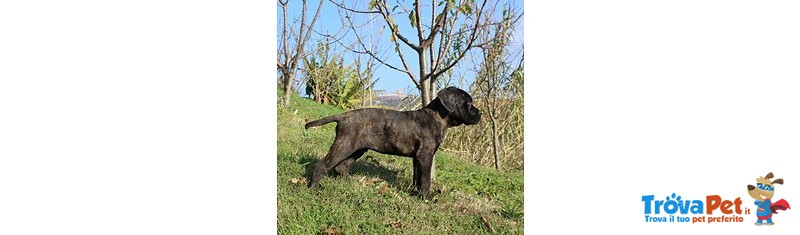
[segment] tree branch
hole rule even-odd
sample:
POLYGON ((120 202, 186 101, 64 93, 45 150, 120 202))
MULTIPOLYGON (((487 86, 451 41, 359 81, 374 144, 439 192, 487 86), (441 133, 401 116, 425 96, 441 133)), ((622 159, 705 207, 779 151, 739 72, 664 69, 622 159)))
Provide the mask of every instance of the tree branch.
POLYGON ((358 45, 360 45, 363 51, 359 51, 346 47, 349 50, 356 53, 369 55, 376 60, 382 64, 394 70, 404 73, 409 76, 409 77, 415 85, 415 86, 420 87, 420 85, 418 81, 415 77, 413 73, 411 73, 410 68, 407 63, 401 51, 400 50, 400 46, 398 42, 394 41, 395 48, 402 63, 404 70, 390 64, 379 57, 369 49, 367 49, 365 43, 362 41, 360 36, 353 25, 354 25, 351 18, 347 12, 344 12, 346 18, 349 24, 349 27, 355 35, 356 40, 358 45))
POLYGON ((286 68, 279 62, 277 62, 277 66, 279 70, 281 70, 282 73, 285 73, 286 68))
POLYGON ((432 42, 435 37, 439 32, 443 25, 449 11, 451 7, 451 5, 449 2, 445 1, 445 9, 433 20, 434 24, 430 34, 424 41, 428 44, 432 44, 432 42))
MULTIPOLYGON (((291 67, 295 67, 298 60, 304 49, 305 44, 308 40, 310 38, 311 32, 313 28, 319 17, 319 14, 321 11, 323 0, 320 0, 316 11, 311 23, 306 30, 301 29, 300 34, 301 32, 301 38, 298 39, 297 52, 292 60, 293 66, 291 67)), ((305 23, 305 1, 304 0, 303 19, 305 23)), ((300 26, 304 28, 305 24, 303 23, 300 26)))
MULTIPOLYGON (((283 63, 287 63, 289 59, 289 54, 287 32, 287 21, 286 6, 287 2, 285 1, 278 1, 280 2, 282 7, 283 21, 283 33, 282 37, 283 47, 283 53, 284 59, 283 63)), ((285 72, 285 67, 283 68, 284 72, 285 72)))
POLYGON ((295 45, 295 52, 290 61, 290 68, 296 68, 300 52, 303 50, 303 47, 301 46, 302 38, 304 38, 304 29, 306 28, 307 4, 307 0, 302 0, 301 23, 300 28, 298 32, 297 39, 297 41, 295 45))
MULTIPOLYGON (((435 26, 437 21, 436 14, 436 4, 431 4, 431 27, 429 27, 431 30, 431 35, 435 34, 435 30, 433 30, 434 24, 435 26)), ((429 59, 432 64, 435 60, 434 55, 434 50, 432 46, 427 46, 429 55, 429 59)), ((430 36, 425 40, 427 41, 431 41, 430 45, 434 44, 433 43, 430 36)))
MULTIPOLYGON (((440 37, 439 50, 438 54, 435 60, 436 61, 432 63, 433 68, 432 72, 434 71, 438 68, 445 53, 451 45, 453 40, 452 40, 455 35, 451 32, 454 30, 453 26, 454 22, 458 19, 456 14, 456 18, 452 20, 450 24, 445 30, 446 30, 452 33, 448 33, 446 37, 444 36, 440 37)), ((443 33, 445 32, 444 30, 443 33)))
POLYGON ((385 0, 378 6, 379 8, 380 14, 382 15, 385 21, 390 28, 394 36, 402 41, 407 45, 413 49, 417 51, 419 51, 420 47, 412 43, 400 33, 390 16, 388 14, 388 9, 386 8, 386 4, 385 0))
POLYGON ((367 11, 357 10, 350 8, 347 7, 343 4, 336 2, 332 0, 328 0, 332 3, 341 9, 352 12, 356 13, 373 14, 379 14, 382 12, 378 11, 367 11))
POLYGON ((414 3, 414 9, 415 7, 414 14, 416 19, 415 24, 416 29, 417 28, 418 35, 418 40, 420 47, 418 48, 414 48, 419 52, 417 53, 422 53, 422 49, 426 48, 426 44, 427 44, 424 38, 423 33, 424 33, 421 24, 421 9, 419 0, 415 0, 414 3))
MULTIPOLYGON (((487 0, 484 0, 480 8, 476 17, 475 24, 472 31, 468 41, 467 47, 463 50, 457 58, 443 68, 438 71, 434 70, 430 72, 433 74, 432 77, 437 77, 454 66, 457 62, 461 60, 471 48, 475 47, 474 43, 477 38, 477 32, 480 24, 480 20, 487 2, 487 0)), ((435 69, 439 66, 438 64, 433 68, 435 69)), ((483 46, 483 43, 479 44, 483 46)))

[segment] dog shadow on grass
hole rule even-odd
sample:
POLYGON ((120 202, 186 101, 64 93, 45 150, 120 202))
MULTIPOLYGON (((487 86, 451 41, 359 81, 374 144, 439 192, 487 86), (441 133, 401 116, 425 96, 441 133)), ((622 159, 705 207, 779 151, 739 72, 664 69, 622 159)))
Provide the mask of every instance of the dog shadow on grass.
MULTIPOLYGON (((405 184, 410 182, 410 180, 400 176, 400 172, 383 165, 373 156, 368 153, 363 156, 363 157, 352 163, 350 170, 350 177, 354 179, 361 178, 362 175, 371 178, 378 178, 386 182, 390 186, 399 189, 407 189, 405 184)), ((316 163, 320 161, 320 159, 311 155, 305 155, 299 159, 299 163, 305 167, 305 177, 310 180, 316 163)), ((326 176, 339 180, 345 180, 346 177, 341 177, 331 168, 326 176)))

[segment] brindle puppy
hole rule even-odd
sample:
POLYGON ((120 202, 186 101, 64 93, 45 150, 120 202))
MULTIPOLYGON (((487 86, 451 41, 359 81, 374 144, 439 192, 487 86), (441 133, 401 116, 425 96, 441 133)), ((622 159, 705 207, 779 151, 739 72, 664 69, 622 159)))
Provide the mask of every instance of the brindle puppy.
POLYGON ((309 183, 309 187, 317 187, 321 178, 332 168, 341 175, 347 175, 351 164, 364 154, 368 150, 413 158, 413 181, 419 192, 423 197, 427 197, 430 188, 431 170, 434 154, 444 138, 447 128, 462 125, 474 125, 480 121, 481 115, 477 108, 473 105, 471 96, 463 90, 453 87, 449 87, 440 91, 437 98, 421 109, 412 111, 399 111, 371 108, 359 109, 309 122, 304 125, 306 129, 332 122, 337 122, 335 139, 326 156, 316 164, 309 183))

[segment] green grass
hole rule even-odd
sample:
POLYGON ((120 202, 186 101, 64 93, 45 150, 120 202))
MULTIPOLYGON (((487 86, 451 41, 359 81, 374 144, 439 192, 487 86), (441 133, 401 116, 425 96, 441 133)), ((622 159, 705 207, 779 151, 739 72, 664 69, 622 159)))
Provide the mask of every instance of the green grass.
POLYGON ((433 197, 426 201, 413 195, 411 158, 385 155, 370 151, 352 165, 351 177, 337 177, 330 175, 321 181, 322 188, 317 190, 307 188, 304 183, 293 183, 293 179, 310 178, 309 172, 315 164, 326 152, 333 140, 335 123, 305 131, 302 126, 307 122, 321 117, 344 112, 334 107, 320 104, 295 95, 290 105, 278 107, 278 148, 277 153, 278 233, 283 234, 311 234, 326 233, 349 234, 489 234, 489 229, 482 218, 486 219, 497 234, 521 234, 523 230, 523 176, 521 172, 498 172, 493 169, 472 164, 440 153, 436 155, 437 176, 432 185, 433 197))

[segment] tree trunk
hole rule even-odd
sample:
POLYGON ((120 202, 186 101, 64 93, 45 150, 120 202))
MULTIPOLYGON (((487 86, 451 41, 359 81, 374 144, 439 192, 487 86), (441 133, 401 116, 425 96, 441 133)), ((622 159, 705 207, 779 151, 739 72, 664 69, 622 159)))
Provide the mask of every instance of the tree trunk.
POLYGON ((428 103, 429 103, 434 100, 437 96, 438 89, 436 83, 436 78, 431 77, 430 80, 430 92, 429 96, 430 100, 428 103))
POLYGON ((315 84, 314 91, 314 98, 316 102, 321 103, 322 103, 322 94, 320 89, 318 85, 317 87, 315 84))
MULTIPOLYGON (((425 55, 426 48, 422 47, 417 51, 418 55, 419 63, 419 75, 421 86, 421 107, 428 105, 433 99, 435 92, 431 92, 433 86, 433 79, 429 76, 427 62, 425 55)), ((431 180, 434 180, 436 177, 436 162, 434 158, 431 164, 431 180)), ((420 45, 423 45, 421 34, 420 36, 420 45)))
POLYGON ((284 84, 283 90, 284 92, 284 105, 289 105, 290 101, 291 94, 292 88, 292 79, 290 74, 285 73, 283 74, 284 84))
MULTIPOLYGON (((495 118, 495 113, 492 107, 491 106, 488 110, 489 112, 491 128, 492 128, 492 134, 493 138, 492 142, 493 146, 494 164, 497 171, 500 171, 499 160, 499 155, 498 150, 499 142, 496 123, 497 123, 496 116, 495 118)), ((492 106, 497 106, 496 101, 492 106)))
POLYGON ((420 92, 421 98, 420 103, 421 101, 421 107, 423 107, 430 103, 430 96, 431 96, 429 87, 430 85, 427 79, 421 79, 420 82, 421 87, 420 92))
MULTIPOLYGON (((428 72, 426 71, 427 67, 422 67, 426 65, 425 64, 424 56, 420 56, 422 62, 420 62, 421 67, 420 69, 421 73, 420 79, 421 87, 420 91, 422 100, 421 98, 422 107, 426 106, 435 99, 438 90, 435 82, 435 78, 432 76, 428 77, 428 72)), ((431 178, 432 180, 436 178, 436 161, 434 160, 431 167, 431 178)))

